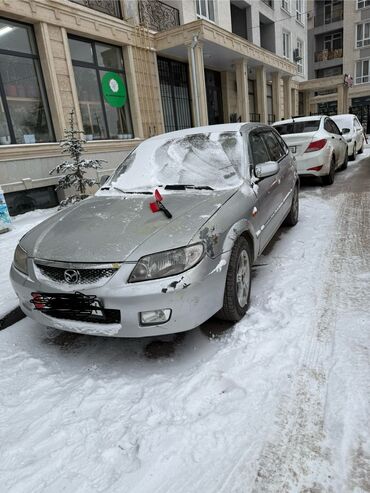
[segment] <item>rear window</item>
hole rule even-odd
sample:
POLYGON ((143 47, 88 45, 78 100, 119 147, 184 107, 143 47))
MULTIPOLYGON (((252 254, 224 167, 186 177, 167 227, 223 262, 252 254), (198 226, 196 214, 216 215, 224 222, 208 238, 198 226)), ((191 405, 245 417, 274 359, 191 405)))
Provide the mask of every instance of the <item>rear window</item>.
POLYGON ((280 133, 278 134, 282 135, 311 132, 318 130, 320 125, 320 119, 316 120, 302 121, 296 122, 292 122, 276 125, 273 127, 280 133))

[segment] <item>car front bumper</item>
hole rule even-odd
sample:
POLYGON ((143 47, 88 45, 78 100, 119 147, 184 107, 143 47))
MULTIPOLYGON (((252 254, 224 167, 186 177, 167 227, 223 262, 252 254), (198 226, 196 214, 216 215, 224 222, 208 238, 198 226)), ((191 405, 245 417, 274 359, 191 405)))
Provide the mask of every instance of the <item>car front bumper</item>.
POLYGON ((207 320, 222 307, 225 284, 230 251, 214 259, 205 256, 199 264, 182 274, 162 279, 133 283, 122 282, 128 278, 133 268, 133 264, 123 264, 117 273, 102 286, 85 288, 81 285, 74 288, 39 279, 33 262, 29 258, 29 277, 25 276, 12 266, 10 274, 12 285, 20 301, 20 307, 25 314, 42 325, 62 330, 85 334, 118 337, 143 337, 175 333, 189 330, 196 327, 207 320), (72 293, 77 291, 87 295, 95 295, 100 301, 105 309, 120 310, 120 323, 111 324, 54 318, 36 309, 31 302, 33 292, 42 293, 72 293), (171 316, 167 323, 157 325, 143 326, 140 322, 140 313, 145 311, 171 309, 171 316))

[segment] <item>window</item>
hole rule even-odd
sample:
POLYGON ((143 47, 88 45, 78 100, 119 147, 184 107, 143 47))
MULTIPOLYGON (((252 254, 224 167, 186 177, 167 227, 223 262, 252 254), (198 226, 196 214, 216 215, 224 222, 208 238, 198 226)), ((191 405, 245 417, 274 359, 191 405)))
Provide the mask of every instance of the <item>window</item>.
POLYGON ((370 5, 370 0, 357 0, 357 8, 360 9, 367 7, 369 7, 370 5))
POLYGON ((325 34, 324 41, 324 49, 330 51, 332 51, 338 49, 342 49, 343 45, 343 43, 342 32, 336 32, 338 33, 334 33, 326 35, 325 34))
POLYGON ((256 165, 270 161, 270 157, 267 149, 262 138, 260 133, 251 133, 249 137, 251 156, 253 164, 256 165))
POLYGON ((303 120, 292 122, 284 123, 273 127, 279 132, 280 135, 287 135, 291 134, 300 133, 313 132, 318 130, 320 125, 320 119, 314 120, 303 120))
POLYGON ((341 75, 342 73, 342 65, 340 65, 338 66, 331 67, 329 68, 316 70, 316 78, 320 78, 332 76, 337 75, 341 75))
POLYGON ((301 76, 304 72, 304 56, 303 43, 301 40, 297 40, 297 56, 298 54, 297 63, 297 68, 298 74, 301 74, 301 76))
POLYGON ((263 2, 271 8, 273 8, 273 0, 262 0, 263 2))
POLYGON ((285 153, 282 146, 281 146, 277 136, 275 135, 273 131, 269 131, 267 132, 263 132, 262 137, 268 150, 270 156, 270 160, 278 162, 280 159, 284 157, 285 153))
POLYGON ((303 23, 303 0, 296 0, 296 20, 301 23, 303 23))
POLYGON ((69 42, 83 125, 86 140, 117 139, 126 139, 133 138, 133 134, 129 104, 127 94, 125 76, 121 50, 119 47, 73 37, 69 37, 69 42))
POLYGON ((215 21, 214 8, 214 4, 213 0, 196 0, 196 5, 197 15, 198 17, 202 17, 212 21, 215 21))
POLYGON ((328 118, 329 119, 326 119, 324 124, 324 128, 327 132, 340 135, 341 134, 337 126, 334 122, 334 121, 328 118))
POLYGON ((0 18, 0 145, 9 144, 26 144, 50 142, 55 140, 42 76, 40 64, 33 32, 31 26, 10 21, 0 18))
POLYGON ((290 11, 289 8, 289 0, 281 0, 281 8, 288 12, 290 11))
POLYGON ((370 45, 370 22, 364 22, 366 23, 359 24, 357 25, 356 34, 356 47, 359 48, 370 45))
POLYGON ((324 0, 324 23, 327 24, 338 21, 343 19, 343 0, 324 0))
POLYGON ((356 84, 360 84, 369 82, 369 74, 370 76, 369 69, 369 59, 365 59, 367 60, 362 60, 357 62, 356 65, 356 84))
POLYGON ((283 31, 282 35, 283 49, 283 56, 288 59, 290 59, 291 55, 290 42, 290 33, 283 31))

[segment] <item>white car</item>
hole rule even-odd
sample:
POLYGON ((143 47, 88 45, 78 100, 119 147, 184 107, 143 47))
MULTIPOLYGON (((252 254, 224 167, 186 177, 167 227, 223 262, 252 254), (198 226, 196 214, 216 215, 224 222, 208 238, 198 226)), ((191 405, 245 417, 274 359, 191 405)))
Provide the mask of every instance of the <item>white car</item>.
POLYGON ((279 132, 289 147, 291 152, 296 159, 297 169, 299 175, 310 175, 320 177, 324 185, 331 185, 334 181, 334 176, 337 169, 345 170, 348 162, 348 148, 346 140, 342 135, 337 126, 331 118, 327 116, 316 115, 316 116, 301 117, 293 119, 282 120, 273 124, 274 128, 279 132))
POLYGON ((365 137, 363 128, 361 124, 356 116, 352 114, 342 114, 331 117, 341 131, 347 142, 348 146, 348 155, 351 160, 355 160, 357 152, 359 155, 363 152, 365 137))

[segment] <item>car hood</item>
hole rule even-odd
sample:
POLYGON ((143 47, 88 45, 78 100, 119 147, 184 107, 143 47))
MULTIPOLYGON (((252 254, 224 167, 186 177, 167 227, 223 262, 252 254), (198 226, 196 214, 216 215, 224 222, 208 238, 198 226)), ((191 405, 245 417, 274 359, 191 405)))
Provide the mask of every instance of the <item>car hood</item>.
POLYGON ((168 219, 162 212, 152 213, 149 205, 153 198, 145 195, 105 196, 96 196, 81 202, 76 206, 63 210, 35 227, 22 238, 21 245, 29 256, 40 259, 70 262, 83 262, 106 263, 137 260, 144 255, 183 246, 189 243, 199 229, 237 190, 207 192, 184 191, 169 194, 164 197, 163 203, 173 215, 172 219, 168 219))

